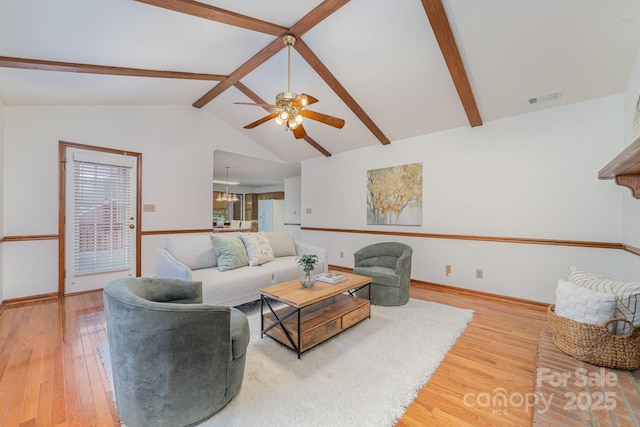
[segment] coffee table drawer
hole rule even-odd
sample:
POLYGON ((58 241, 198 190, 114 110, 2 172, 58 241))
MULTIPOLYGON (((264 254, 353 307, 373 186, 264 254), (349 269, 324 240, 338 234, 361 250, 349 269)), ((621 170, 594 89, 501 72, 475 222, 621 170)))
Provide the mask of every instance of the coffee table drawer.
POLYGON ((370 305, 368 300, 367 303, 356 309, 342 316, 342 329, 346 329, 364 319, 369 317, 370 311, 370 305))
POLYGON ((336 318, 302 334, 302 351, 303 351, 316 345, 337 334, 342 330, 341 323, 341 318, 336 318))

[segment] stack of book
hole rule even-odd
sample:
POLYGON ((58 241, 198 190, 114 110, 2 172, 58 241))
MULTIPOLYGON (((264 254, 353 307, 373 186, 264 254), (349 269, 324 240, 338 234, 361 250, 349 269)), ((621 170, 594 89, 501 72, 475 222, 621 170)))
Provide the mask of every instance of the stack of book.
POLYGON ((347 279, 346 275, 335 273, 327 272, 329 273, 324 273, 315 275, 315 280, 324 282, 332 284, 334 284, 347 279))

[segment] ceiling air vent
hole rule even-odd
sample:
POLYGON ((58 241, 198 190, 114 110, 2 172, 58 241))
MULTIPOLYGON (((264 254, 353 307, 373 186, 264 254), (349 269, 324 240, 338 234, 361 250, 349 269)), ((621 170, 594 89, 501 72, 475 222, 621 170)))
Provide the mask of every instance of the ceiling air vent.
POLYGON ((528 102, 530 105, 537 104, 550 101, 559 99, 561 95, 561 92, 557 91, 559 92, 555 92, 535 97, 529 99, 528 102))

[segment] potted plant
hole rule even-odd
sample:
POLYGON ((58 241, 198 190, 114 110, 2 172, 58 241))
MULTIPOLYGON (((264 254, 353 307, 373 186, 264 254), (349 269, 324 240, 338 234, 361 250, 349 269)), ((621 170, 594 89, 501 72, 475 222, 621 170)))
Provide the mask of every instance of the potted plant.
POLYGON ((226 219, 226 210, 222 209, 216 209, 213 214, 213 218, 215 222, 215 226, 218 227, 223 227, 226 219))
POLYGON ((302 266, 304 273, 301 278, 301 282, 303 287, 310 287, 314 285, 315 281, 314 276, 311 272, 315 269, 315 265, 318 261, 317 255, 311 254, 304 254, 297 258, 298 265, 302 266))

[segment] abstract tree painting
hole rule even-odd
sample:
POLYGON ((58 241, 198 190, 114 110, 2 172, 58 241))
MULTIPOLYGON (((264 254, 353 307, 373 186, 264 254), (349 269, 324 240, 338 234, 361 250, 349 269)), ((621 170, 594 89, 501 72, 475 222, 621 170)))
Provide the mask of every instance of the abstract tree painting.
POLYGON ((367 224, 382 225, 421 225, 422 221, 422 163, 410 164, 367 171, 367 224))

